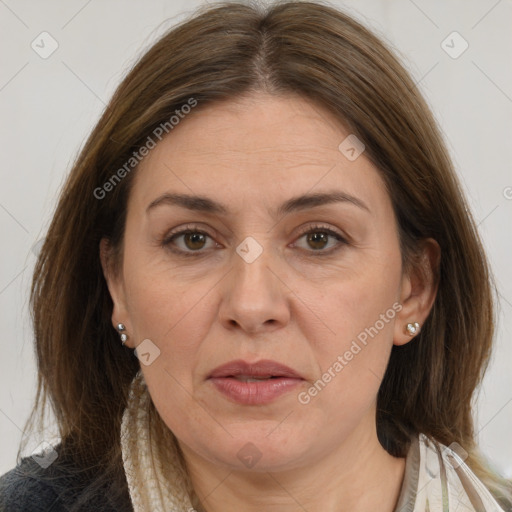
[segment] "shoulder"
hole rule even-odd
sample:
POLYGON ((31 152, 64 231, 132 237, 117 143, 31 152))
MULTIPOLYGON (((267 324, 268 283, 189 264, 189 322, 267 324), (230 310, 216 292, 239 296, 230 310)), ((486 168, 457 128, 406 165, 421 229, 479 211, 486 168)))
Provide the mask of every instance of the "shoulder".
POLYGON ((48 467, 42 467, 32 456, 22 458, 18 465, 0 477, 0 512, 57 512, 100 511, 105 512, 126 511, 132 511, 129 501, 129 497, 123 495, 122 506, 115 505, 112 501, 113 497, 106 488, 98 484, 94 474, 82 470, 73 464, 70 460, 60 456, 48 467))
POLYGON ((57 512, 66 510, 54 488, 46 481, 40 472, 38 464, 30 457, 22 459, 17 466, 0 477, 0 511, 17 512, 28 511, 32 512, 47 511, 57 512))
POLYGON ((431 506, 434 502, 440 507, 442 503, 449 503, 449 510, 461 508, 471 510, 502 512, 511 510, 508 497, 495 495, 476 475, 465 461, 469 455, 457 442, 447 446, 420 433, 419 439, 422 463, 420 470, 420 485, 424 487, 427 500, 431 506))

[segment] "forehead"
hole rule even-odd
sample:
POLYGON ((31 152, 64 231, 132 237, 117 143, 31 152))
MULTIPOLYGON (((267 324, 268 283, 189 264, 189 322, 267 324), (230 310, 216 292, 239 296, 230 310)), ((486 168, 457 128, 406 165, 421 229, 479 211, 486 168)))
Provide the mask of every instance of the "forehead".
POLYGON ((322 107, 298 96, 271 96, 260 93, 240 99, 198 107, 187 116, 145 157, 136 173, 132 194, 134 201, 146 206, 163 192, 177 192, 211 197, 237 211, 263 204, 273 208, 284 199, 309 192, 326 192, 334 188, 359 198, 367 204, 390 201, 378 170, 363 153, 356 159, 348 159, 343 145, 350 133, 332 114, 322 107))

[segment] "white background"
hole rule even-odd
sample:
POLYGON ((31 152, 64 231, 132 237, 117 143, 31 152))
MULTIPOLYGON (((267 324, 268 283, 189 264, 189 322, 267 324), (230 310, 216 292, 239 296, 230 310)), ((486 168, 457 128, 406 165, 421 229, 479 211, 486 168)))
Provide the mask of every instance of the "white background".
MULTIPOLYGON (((11 469, 35 390, 36 372, 28 307, 28 292, 38 241, 43 238, 61 185, 79 150, 120 80, 135 60, 159 35, 192 11, 201 2, 149 0, 142 1, 98 0, 47 1, 0 0, 0 110, 1 114, 0 215, 1 244, 0 253, 0 474, 11 469), (60 46, 48 59, 42 59, 30 46, 43 30, 49 32, 60 46)), ((512 273, 510 265, 512 250, 512 2, 508 0, 354 0, 331 2, 371 27, 392 45, 421 88, 439 122, 479 226, 499 288, 501 305, 495 352, 475 408, 479 443, 487 455, 501 471, 512 478, 512 273), (467 50, 455 60, 441 48, 441 42, 455 30, 470 44, 467 50)), ((29 449, 35 448, 42 438, 31 441, 29 449)))

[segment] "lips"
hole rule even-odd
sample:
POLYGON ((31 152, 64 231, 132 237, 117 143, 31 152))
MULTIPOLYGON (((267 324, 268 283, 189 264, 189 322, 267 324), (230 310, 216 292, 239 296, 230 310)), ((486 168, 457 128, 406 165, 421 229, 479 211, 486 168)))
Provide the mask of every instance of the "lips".
POLYGON ((248 363, 242 360, 235 360, 218 367, 211 373, 207 380, 226 398, 235 403, 246 405, 261 405, 271 403, 281 396, 286 394, 301 384, 304 380, 296 371, 275 361, 263 360, 256 363, 248 363))
POLYGON ((223 378, 232 377, 241 380, 253 379, 257 380, 273 378, 285 377, 295 379, 304 379, 296 371, 278 362, 270 360, 262 360, 255 363, 248 363, 242 360, 234 360, 218 367, 210 374, 208 378, 223 378))

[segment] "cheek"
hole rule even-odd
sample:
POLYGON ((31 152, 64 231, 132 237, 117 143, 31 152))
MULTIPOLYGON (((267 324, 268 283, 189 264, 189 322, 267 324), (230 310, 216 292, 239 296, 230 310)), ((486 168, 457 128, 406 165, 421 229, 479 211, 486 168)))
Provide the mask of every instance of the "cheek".
POLYGON ((211 312, 205 294, 208 289, 207 283, 196 283, 184 282, 183 277, 167 265, 165 269, 146 261, 135 251, 125 261, 125 283, 129 317, 133 331, 131 337, 135 346, 148 338, 157 348, 157 357, 148 365, 140 364, 151 394, 158 409, 164 411, 169 407, 168 414, 172 416, 173 409, 187 410, 187 402, 190 398, 189 394, 192 389, 194 373, 201 358, 201 341, 207 337, 208 326, 211 322, 208 316, 211 312))
POLYGON ((162 374, 161 380, 168 389, 181 385, 190 389, 194 372, 201 358, 202 341, 208 336, 212 308, 208 306, 203 288, 196 287, 192 290, 185 290, 176 285, 177 281, 153 281, 147 279, 132 287, 133 293, 130 299, 130 317, 133 326, 135 339, 139 342, 148 338, 160 349, 159 357, 155 363, 145 368, 149 372, 162 374))
POLYGON ((310 295, 308 310, 304 310, 305 315, 297 315, 296 318, 307 338, 315 342, 316 348, 327 355, 342 353, 349 349, 352 341, 358 339, 362 344, 375 338, 380 343, 391 343, 394 319, 401 308, 397 301, 400 278, 400 268, 380 266, 366 261, 357 271, 352 272, 349 278, 325 280, 322 292, 315 285, 309 284, 310 295))
POLYGON ((190 278, 187 274, 186 270, 170 263, 163 249, 145 248, 133 241, 126 246, 124 267, 125 285, 129 316, 138 337, 142 339, 149 338, 160 344, 175 339, 181 339, 179 335, 186 323, 189 330, 187 338, 191 340, 196 339, 197 330, 202 326, 199 322, 190 322, 190 319, 204 314, 205 293, 216 284, 212 276, 203 276, 204 279, 198 278, 190 278))
MULTIPOLYGON (((367 265, 366 271, 353 276, 349 281, 332 284, 326 294, 316 298, 316 312, 325 325, 322 337, 310 330, 306 335, 312 345, 318 366, 318 379, 303 397, 303 403, 307 402, 320 410, 329 410, 341 420, 350 411, 357 417, 357 412, 369 407, 374 400, 385 372, 393 343, 394 324, 401 307, 396 299, 400 275, 400 267, 382 267, 367 265)), ((313 316, 310 311, 308 316, 311 327, 313 316)), ((302 328, 305 333, 309 330, 305 323, 302 328)))
POLYGON ((336 304, 343 307, 338 314, 339 321, 332 323, 337 334, 323 339, 317 338, 313 353, 319 368, 317 378, 296 397, 302 417, 312 419, 325 430, 324 434, 327 438, 347 434, 358 425, 362 418, 368 415, 376 403, 377 394, 388 363, 393 341, 393 324, 396 310, 389 301, 381 297, 378 301, 374 295, 371 302, 366 294, 354 295, 351 302, 347 294, 336 304))

